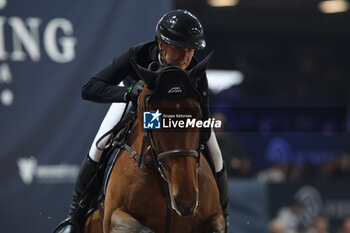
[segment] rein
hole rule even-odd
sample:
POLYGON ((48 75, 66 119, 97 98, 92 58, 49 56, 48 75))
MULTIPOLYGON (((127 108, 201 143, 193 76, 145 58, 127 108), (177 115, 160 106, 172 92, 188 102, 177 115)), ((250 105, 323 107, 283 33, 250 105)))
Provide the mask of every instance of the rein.
MULTIPOLYGON (((150 130, 146 129, 146 133, 149 139, 151 145, 152 151, 157 173, 157 177, 162 190, 163 194, 166 198, 167 207, 166 220, 166 226, 165 233, 169 233, 171 228, 172 207, 171 202, 170 192, 167 179, 166 180, 166 175, 165 175, 163 166, 159 160, 157 156, 159 153, 152 133, 150 130)), ((142 113, 144 110, 140 103, 140 97, 139 95, 138 102, 139 109, 142 113)), ((147 99, 145 95, 144 102, 145 110, 150 110, 147 106, 147 99)))

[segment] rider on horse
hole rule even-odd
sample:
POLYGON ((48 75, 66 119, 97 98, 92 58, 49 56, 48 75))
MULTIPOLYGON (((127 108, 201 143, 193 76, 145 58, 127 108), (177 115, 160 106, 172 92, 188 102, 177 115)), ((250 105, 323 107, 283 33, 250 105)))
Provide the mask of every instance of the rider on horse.
MULTIPOLYGON (((142 88, 139 77, 135 71, 130 61, 133 59, 141 66, 147 68, 151 62, 157 62, 163 67, 170 65, 178 67, 182 69, 190 69, 198 63, 194 55, 195 48, 199 50, 205 48, 206 44, 204 38, 202 25, 196 17, 188 11, 184 10, 175 10, 167 13, 160 19, 156 27, 156 40, 138 45, 132 47, 95 75, 83 86, 82 93, 82 98, 101 103, 113 103, 110 108, 103 121, 88 154, 82 163, 77 179, 73 194, 73 198, 68 216, 68 224, 59 232, 66 233, 73 233, 82 232, 87 209, 79 204, 83 193, 97 171, 99 162, 103 151, 97 148, 96 143, 100 137, 116 125, 120 120, 128 101, 135 103, 142 88), (124 87, 117 85, 123 81, 124 87)), ((226 222, 227 225, 229 212, 228 201, 227 176, 219 147, 213 130, 210 128, 201 132, 201 143, 206 145, 209 151, 216 175, 217 183, 220 194, 220 200, 226 222)), ((197 88, 202 97, 201 107, 203 116, 202 120, 206 120, 209 116, 208 101, 208 83, 205 75, 200 80, 197 88)), ((98 194, 99 187, 88 188, 94 192, 87 192, 87 200, 93 200, 98 194)), ((107 143, 108 137, 106 137, 98 143, 100 148, 107 143)))

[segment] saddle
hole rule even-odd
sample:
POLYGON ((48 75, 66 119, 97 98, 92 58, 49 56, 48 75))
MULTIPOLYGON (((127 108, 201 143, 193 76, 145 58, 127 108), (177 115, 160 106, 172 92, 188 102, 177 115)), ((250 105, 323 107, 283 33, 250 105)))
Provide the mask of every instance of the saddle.
POLYGON ((109 141, 104 148, 98 148, 103 150, 104 150, 100 163, 103 169, 103 184, 102 193, 104 194, 107 187, 108 180, 114 164, 121 150, 121 148, 127 139, 128 134, 129 136, 130 130, 132 125, 136 119, 136 106, 130 102, 129 102, 126 107, 123 114, 121 119, 111 130, 106 133, 97 141, 96 146, 98 147, 98 143, 105 137, 110 135, 109 141))
MULTIPOLYGON (((110 174, 117 157, 121 150, 121 145, 126 141, 127 137, 130 132, 130 129, 136 118, 136 106, 129 101, 123 113, 121 120, 110 130, 100 137, 96 144, 97 148, 103 151, 101 158, 99 162, 98 169, 97 173, 93 179, 95 179, 89 183, 94 183, 101 187, 96 199, 90 203, 90 209, 87 213, 87 216, 98 208, 104 198, 105 192, 110 174), (108 141, 104 147, 102 148, 98 146, 100 142, 107 136, 110 136, 108 141)), ((89 185, 85 191, 85 192, 89 192, 89 185)))

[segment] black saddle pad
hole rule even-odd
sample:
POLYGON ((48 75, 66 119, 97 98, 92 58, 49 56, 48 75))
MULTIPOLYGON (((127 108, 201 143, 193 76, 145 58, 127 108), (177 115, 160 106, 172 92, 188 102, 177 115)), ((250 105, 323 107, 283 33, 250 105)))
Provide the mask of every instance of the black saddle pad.
POLYGON ((108 161, 104 172, 103 185, 103 194, 106 194, 106 190, 109 178, 115 164, 117 158, 121 150, 121 148, 115 148, 110 157, 108 161))

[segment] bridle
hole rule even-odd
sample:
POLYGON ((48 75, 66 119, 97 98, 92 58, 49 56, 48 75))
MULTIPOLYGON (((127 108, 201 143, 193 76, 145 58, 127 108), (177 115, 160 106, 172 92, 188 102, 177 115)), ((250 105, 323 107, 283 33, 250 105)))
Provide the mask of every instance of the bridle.
MULTIPOLYGON (((171 226, 172 207, 169 187, 168 186, 168 181, 163 166, 162 161, 167 158, 189 156, 196 158, 197 168, 199 167, 200 163, 200 147, 198 144, 198 150, 186 149, 176 149, 160 152, 157 146, 152 130, 146 129, 146 133, 144 135, 144 142, 146 136, 151 144, 151 149, 155 165, 162 191, 166 198, 167 207, 166 222, 166 227, 165 232, 168 233, 170 232, 171 226)), ((144 97, 144 107, 141 106, 140 99, 141 95, 139 95, 137 103, 140 112, 142 113, 145 111, 150 111, 149 101, 150 95, 149 91, 146 88, 146 93, 144 97)))
MULTIPOLYGON (((198 140, 197 150, 191 149, 182 149, 178 148, 170 150, 164 151, 160 151, 157 145, 156 141, 154 137, 153 131, 159 129, 145 129, 146 132, 143 135, 140 155, 137 154, 130 146, 125 143, 120 144, 120 147, 126 149, 138 163, 139 167, 145 166, 149 168, 155 168, 157 174, 157 178, 161 187, 162 192, 166 199, 167 206, 166 223, 166 227, 165 232, 168 233, 170 232, 171 227, 172 205, 170 192, 169 187, 169 182, 166 176, 164 167, 162 162, 168 158, 188 157, 192 157, 196 158, 197 172, 200 165, 200 151, 202 148, 200 144, 200 140, 198 140), (146 161, 146 156, 151 153, 153 160, 153 164, 146 161)), ((138 110, 136 112, 137 116, 138 111, 142 113, 146 111, 151 111, 151 108, 149 104, 152 96, 152 91, 144 88, 143 92, 138 96, 137 102, 138 110), (143 101, 141 104, 141 98, 143 101), (143 100, 141 97, 143 96, 143 100)), ((136 62, 134 62, 136 72, 140 73, 139 72, 136 66, 136 62)), ((130 129, 131 122, 127 128, 130 129)), ((138 75, 142 78, 142 75, 138 75)))
MULTIPOLYGON (((159 173, 163 179, 163 180, 167 182, 167 178, 164 172, 164 168, 162 162, 164 159, 174 157, 189 157, 187 156, 193 157, 196 159, 197 167, 199 167, 200 163, 200 148, 199 144, 197 150, 189 149, 175 149, 162 152, 160 152, 155 141, 154 136, 152 130, 146 128, 146 132, 143 137, 147 137, 151 145, 152 154, 155 162, 156 169, 159 173)), ((149 111, 151 110, 149 104, 149 100, 150 94, 147 89, 144 98, 144 107, 141 105, 140 100, 140 96, 139 96, 137 104, 140 112, 149 111)))

